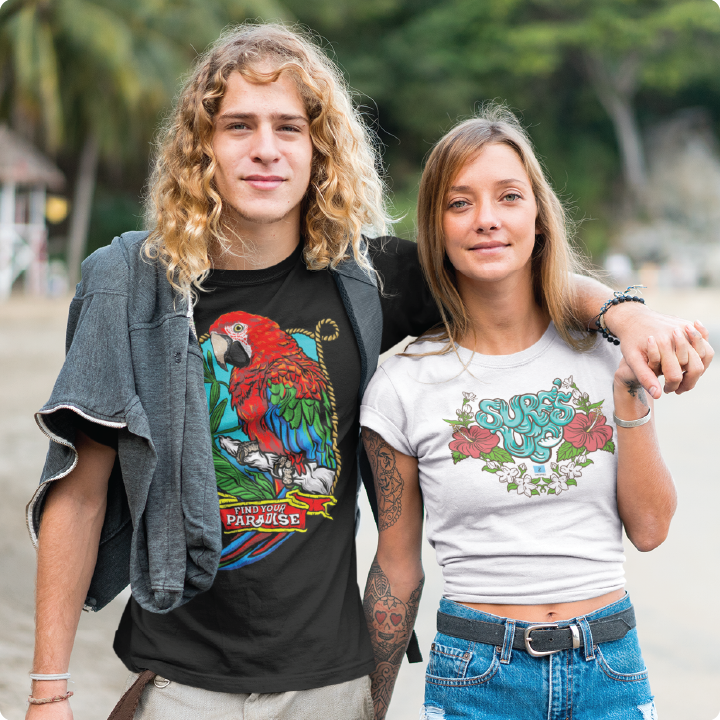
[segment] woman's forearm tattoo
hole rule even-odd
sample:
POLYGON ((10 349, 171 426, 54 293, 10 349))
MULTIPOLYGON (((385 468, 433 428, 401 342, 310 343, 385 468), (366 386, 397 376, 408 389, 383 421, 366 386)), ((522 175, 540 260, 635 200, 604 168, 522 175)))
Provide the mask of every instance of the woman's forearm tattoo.
POLYGON ((392 447, 386 443, 380 435, 374 431, 364 428, 363 433, 364 444, 374 476, 378 496, 379 518, 379 530, 386 530, 396 523, 401 514, 402 508, 401 499, 403 487, 403 479, 396 466, 395 453, 392 447))
POLYGON ((376 559, 370 570, 363 603, 363 607, 374 650, 376 669, 371 675, 373 700, 375 711, 375 720, 384 720, 389 705, 398 671, 414 625, 424 582, 423 578, 405 603, 393 594, 389 581, 376 559))

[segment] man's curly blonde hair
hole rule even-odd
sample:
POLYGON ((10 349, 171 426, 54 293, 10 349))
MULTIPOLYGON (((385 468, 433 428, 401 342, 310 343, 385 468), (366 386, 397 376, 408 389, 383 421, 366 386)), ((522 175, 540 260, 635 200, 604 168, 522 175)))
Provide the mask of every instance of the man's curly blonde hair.
POLYGON ((185 295, 200 287, 212 266, 211 256, 227 245, 222 226, 223 202, 214 180, 217 163, 212 147, 215 117, 227 88, 228 76, 237 71, 251 82, 272 82, 285 72, 294 80, 309 116, 313 155, 310 184, 303 200, 301 234, 304 239, 304 259, 310 270, 334 267, 352 252, 359 265, 371 272, 361 233, 385 234, 389 221, 384 202, 384 185, 378 170, 380 164, 375 139, 355 106, 339 69, 307 35, 277 24, 245 24, 223 33, 216 43, 199 59, 179 95, 176 105, 161 131, 146 201, 146 223, 151 231, 145 243, 145 254, 164 263, 170 284, 185 295))

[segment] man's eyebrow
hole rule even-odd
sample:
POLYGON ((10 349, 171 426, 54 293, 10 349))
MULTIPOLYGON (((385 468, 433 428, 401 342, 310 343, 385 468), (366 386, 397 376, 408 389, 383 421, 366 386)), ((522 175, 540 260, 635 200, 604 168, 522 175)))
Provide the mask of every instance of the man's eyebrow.
MULTIPOLYGON (((229 113, 224 113, 218 117, 218 120, 251 120, 258 119, 258 115, 254 113, 249 113, 227 112, 229 113)), ((279 113, 274 113, 269 116, 271 120, 292 121, 299 121, 309 122, 308 118, 302 115, 279 113)))

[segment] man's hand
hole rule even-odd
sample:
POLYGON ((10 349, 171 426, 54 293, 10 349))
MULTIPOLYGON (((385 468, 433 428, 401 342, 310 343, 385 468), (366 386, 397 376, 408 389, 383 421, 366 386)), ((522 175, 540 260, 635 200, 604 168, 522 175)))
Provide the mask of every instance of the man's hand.
POLYGON ((657 377, 664 376, 664 392, 682 393, 692 389, 713 359, 714 351, 708 342, 708 331, 699 320, 693 323, 674 317, 657 313, 641 303, 627 302, 612 307, 605 313, 605 321, 608 327, 621 341, 620 348, 627 363, 639 381, 654 399, 659 399, 662 394, 657 377))

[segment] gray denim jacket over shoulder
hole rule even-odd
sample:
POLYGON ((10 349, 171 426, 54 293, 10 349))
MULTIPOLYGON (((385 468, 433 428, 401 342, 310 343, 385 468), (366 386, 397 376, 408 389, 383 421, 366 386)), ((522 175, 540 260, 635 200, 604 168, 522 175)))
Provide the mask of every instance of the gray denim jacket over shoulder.
MULTIPOLYGON (((51 441, 39 487, 27 507, 27 527, 36 546, 45 494, 50 482, 66 476, 77 464, 75 414, 118 430, 118 472, 113 470, 96 566, 86 600, 86 609, 100 610, 130 583, 134 597, 145 610, 162 613, 175 609, 212 585, 221 553, 221 529, 201 353, 195 333, 190 304, 170 286, 163 267, 141 255, 145 232, 128 232, 93 254, 83 263, 82 278, 70 307, 66 341, 66 358, 48 402, 35 415, 37 423, 51 441)), ((351 259, 332 271, 357 339, 361 358, 360 399, 377 365, 382 333, 382 314, 376 282, 351 259)))

